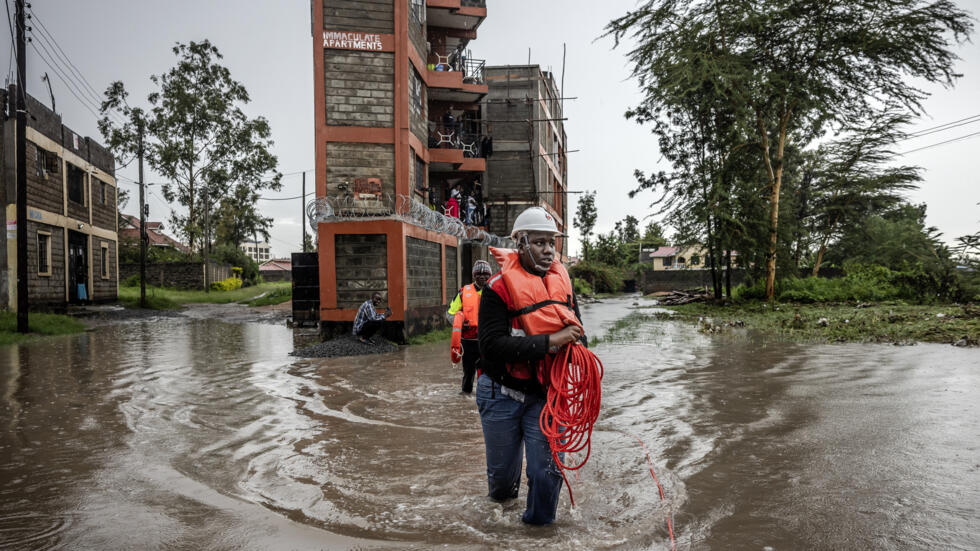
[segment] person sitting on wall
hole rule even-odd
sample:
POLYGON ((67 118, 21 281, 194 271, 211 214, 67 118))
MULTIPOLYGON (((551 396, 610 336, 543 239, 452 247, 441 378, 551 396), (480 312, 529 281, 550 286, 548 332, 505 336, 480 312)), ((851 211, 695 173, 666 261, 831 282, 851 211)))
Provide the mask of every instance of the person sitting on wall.
POLYGON ((375 292, 370 300, 365 301, 360 307, 355 317, 353 328, 353 334, 358 337, 359 341, 365 344, 375 344, 371 337, 381 328, 385 319, 391 316, 392 313, 390 308, 386 308, 383 314, 379 314, 376 309, 380 307, 383 301, 381 293, 375 292))

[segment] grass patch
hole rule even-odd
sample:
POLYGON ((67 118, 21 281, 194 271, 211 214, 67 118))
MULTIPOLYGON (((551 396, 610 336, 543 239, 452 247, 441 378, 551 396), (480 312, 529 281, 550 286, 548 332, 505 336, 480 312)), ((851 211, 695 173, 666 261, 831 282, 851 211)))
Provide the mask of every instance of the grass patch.
MULTIPOLYGON (((777 304, 771 307, 765 302, 747 302, 733 305, 718 305, 699 303, 667 307, 676 312, 676 317, 696 322, 700 318, 711 318, 710 328, 722 328, 741 325, 764 333, 799 342, 890 342, 894 343, 923 342, 952 343, 964 339, 975 346, 980 340, 980 307, 953 305, 913 305, 897 302, 870 304, 777 304)), ((708 324, 702 322, 701 329, 709 330, 708 324)))
POLYGON ((280 304, 291 300, 291 286, 276 289, 263 296, 260 296, 251 300, 240 302, 243 304, 253 307, 272 305, 280 304))
MULTIPOLYGON (((177 305, 196 303, 204 303, 223 304, 235 302, 247 302, 252 300, 264 293, 271 293, 281 289, 291 289, 291 282, 271 282, 228 291, 215 291, 207 292, 200 290, 185 290, 147 286, 147 297, 153 296, 177 305)), ((128 305, 134 299, 138 304, 140 288, 136 287, 119 287, 119 300, 128 305)), ((168 304, 166 301, 158 304, 168 304)))
POLYGON ((53 314, 32 313, 28 314, 28 322, 31 333, 23 334, 17 332, 17 314, 13 312, 0 312, 0 346, 20 343, 41 336, 74 334, 83 332, 86 328, 85 324, 74 318, 68 316, 53 314))
MULTIPOLYGON (((152 289, 148 287, 146 298, 146 308, 156 310, 173 310, 181 308, 181 304, 174 301, 161 294, 156 294, 156 289, 152 289)), ((123 287, 120 287, 119 300, 126 308, 139 308, 140 304, 138 287, 134 297, 123 293, 123 287)))
POLYGON ((408 338, 407 344, 412 345, 426 344, 440 342, 444 342, 448 343, 451 339, 452 331, 451 327, 433 330, 423 334, 413 336, 408 338))

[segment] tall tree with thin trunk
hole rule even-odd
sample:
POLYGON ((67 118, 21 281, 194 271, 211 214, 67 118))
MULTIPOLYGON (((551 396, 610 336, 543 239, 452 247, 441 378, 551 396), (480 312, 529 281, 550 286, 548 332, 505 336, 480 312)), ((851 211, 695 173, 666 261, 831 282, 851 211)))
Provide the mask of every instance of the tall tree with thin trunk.
POLYGON ((576 209, 576 213, 573 219, 573 226, 579 230, 582 240, 583 253, 585 260, 589 260, 589 251, 590 245, 589 240, 593 232, 597 217, 597 211, 595 205, 595 191, 585 192, 578 201, 576 209))
MULTIPOLYGON (((232 78, 230 71, 219 63, 222 56, 216 47, 205 41, 174 45, 173 50, 178 63, 166 73, 149 77, 158 89, 148 95, 146 157, 150 166, 163 180, 161 191, 165 199, 185 207, 186 214, 174 212, 171 217, 171 228, 187 240, 193 250, 205 250, 214 239, 217 207, 226 199, 246 196, 238 187, 256 192, 264 189, 279 190, 281 174, 276 171, 277 157, 270 152, 273 145, 268 121, 264 117, 249 118, 241 108, 251 100, 244 86, 232 78)), ((113 82, 107 90, 100 127, 104 136, 115 136, 116 127, 106 110, 126 107, 127 93, 122 82, 113 82)), ((258 194, 252 193, 252 205, 258 194)))
POLYGON ((652 108, 689 101, 689 95, 707 92, 730 105, 744 134, 752 135, 757 159, 764 171, 768 208, 768 241, 766 249, 766 297, 773 299, 776 273, 780 203, 788 145, 792 142, 802 149, 817 136, 884 110, 899 109, 921 114, 921 102, 927 95, 920 84, 939 83, 950 87, 955 79, 953 42, 966 40, 974 27, 968 14, 949 0, 766 0, 723 2, 719 0, 649 0, 606 27, 618 44, 625 37, 636 41, 628 56, 645 97, 642 103, 652 108))

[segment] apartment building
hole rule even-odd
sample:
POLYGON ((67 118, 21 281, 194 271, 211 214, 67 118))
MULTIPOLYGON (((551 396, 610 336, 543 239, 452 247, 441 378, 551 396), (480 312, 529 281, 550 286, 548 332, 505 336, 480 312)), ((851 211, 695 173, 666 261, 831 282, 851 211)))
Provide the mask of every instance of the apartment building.
MULTIPOLYGON (((489 91, 482 103, 482 118, 492 139, 492 155, 488 158, 484 189, 489 215, 488 231, 504 235, 508 233, 517 215, 530 206, 544 206, 556 219, 560 230, 567 233, 567 139, 564 128, 563 106, 560 92, 552 74, 537 65, 488 66, 485 70, 489 91)), ((567 245, 563 244, 563 251, 567 259, 567 245)))
POLYGON ((271 247, 269 243, 250 240, 242 243, 239 247, 244 253, 257 263, 261 264, 272 259, 271 251, 271 247))
POLYGON ((28 231, 28 298, 31 309, 57 309, 73 303, 116 300, 118 295, 117 200, 114 157, 106 148, 91 138, 81 136, 63 123, 60 116, 31 96, 27 95, 26 167, 28 219, 22 222, 16 218, 17 174, 15 148, 16 126, 16 86, 11 86, 6 90, 0 90, 0 104, 4 107, 0 201, 4 206, 2 213, 7 229, 6 240, 0 240, 0 305, 14 311, 17 305, 17 231, 28 231))
POLYGON ((381 292, 394 314, 389 318, 388 337, 399 339, 444 324, 444 311, 460 286, 463 256, 474 257, 470 246, 443 227, 450 223, 441 218, 470 197, 482 200, 488 141, 480 101, 488 94, 483 61, 471 54, 471 45, 487 12, 484 0, 312 0, 314 57, 317 220, 321 333, 328 335, 349 331, 358 307, 375 292, 381 292))

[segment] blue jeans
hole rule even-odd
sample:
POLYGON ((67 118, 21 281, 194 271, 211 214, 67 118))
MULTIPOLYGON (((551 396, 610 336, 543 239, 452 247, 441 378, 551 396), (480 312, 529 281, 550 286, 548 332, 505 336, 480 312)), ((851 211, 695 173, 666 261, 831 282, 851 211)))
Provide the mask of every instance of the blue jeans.
POLYGON ((526 510, 522 518, 523 522, 536 525, 550 524, 554 519, 563 479, 553 460, 548 442, 540 429, 539 418, 545 401, 537 396, 527 395, 523 403, 503 394, 500 385, 493 382, 487 375, 482 374, 477 381, 476 400, 480 415, 485 440, 489 494, 492 499, 499 501, 518 497, 522 459, 522 450, 526 453, 528 486, 526 510))

